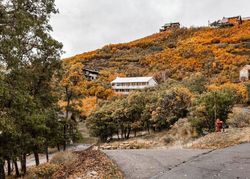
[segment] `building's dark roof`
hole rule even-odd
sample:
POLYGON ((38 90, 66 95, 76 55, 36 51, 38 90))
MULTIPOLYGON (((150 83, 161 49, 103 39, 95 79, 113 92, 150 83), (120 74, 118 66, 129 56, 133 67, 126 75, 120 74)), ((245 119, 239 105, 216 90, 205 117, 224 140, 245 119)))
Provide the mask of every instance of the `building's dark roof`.
POLYGON ((84 68, 83 70, 86 71, 93 73, 99 74, 99 70, 95 69, 84 68))

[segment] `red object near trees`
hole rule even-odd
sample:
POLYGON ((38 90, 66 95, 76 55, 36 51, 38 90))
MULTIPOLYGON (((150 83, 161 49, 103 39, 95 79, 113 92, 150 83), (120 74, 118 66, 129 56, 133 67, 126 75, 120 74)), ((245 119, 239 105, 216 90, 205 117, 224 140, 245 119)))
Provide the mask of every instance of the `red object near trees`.
POLYGON ((221 132, 223 121, 219 120, 221 119, 216 119, 215 126, 216 132, 221 132))

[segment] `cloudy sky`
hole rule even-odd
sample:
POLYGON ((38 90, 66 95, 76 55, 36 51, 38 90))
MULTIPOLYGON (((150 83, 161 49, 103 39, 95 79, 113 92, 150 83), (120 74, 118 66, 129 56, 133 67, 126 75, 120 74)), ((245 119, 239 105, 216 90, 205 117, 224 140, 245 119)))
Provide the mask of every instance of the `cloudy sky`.
POLYGON ((53 36, 64 44, 64 49, 65 53, 62 57, 68 57, 73 55, 100 48, 106 44, 126 42, 149 35, 158 31, 160 26, 165 23, 178 21, 184 26, 198 26, 207 25, 208 20, 215 20, 223 17, 224 16, 236 16, 234 15, 250 16, 250 0, 56 0, 56 4, 59 9, 60 13, 52 17, 51 23, 54 29, 53 36))

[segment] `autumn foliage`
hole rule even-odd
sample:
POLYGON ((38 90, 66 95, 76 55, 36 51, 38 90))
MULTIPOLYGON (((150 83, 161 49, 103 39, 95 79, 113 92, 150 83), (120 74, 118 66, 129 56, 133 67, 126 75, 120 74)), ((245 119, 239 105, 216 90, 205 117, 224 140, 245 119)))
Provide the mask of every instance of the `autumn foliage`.
MULTIPOLYGON (((103 100, 110 99, 115 95, 111 89, 110 82, 118 76, 144 76, 153 75, 160 83, 169 78, 176 80, 184 80, 197 72, 204 76, 207 85, 216 86, 220 86, 226 83, 228 87, 236 88, 232 83, 238 81, 239 77, 239 70, 245 65, 250 63, 250 22, 244 22, 241 26, 237 26, 228 28, 212 28, 208 27, 190 28, 183 28, 154 34, 150 36, 127 43, 115 44, 107 45, 100 49, 94 51, 81 54, 65 59, 64 62, 66 68, 70 70, 71 75, 67 75, 66 80, 62 81, 67 85, 67 78, 74 74, 85 75, 78 73, 78 67, 82 68, 86 67, 100 70, 100 75, 98 79, 94 81, 88 81, 81 77, 81 81, 76 89, 82 91, 84 95, 88 99, 95 97, 103 100)), ((240 87, 239 91, 244 95, 245 90, 240 87)), ((94 108, 97 104, 91 103, 94 108)), ((88 112, 82 112, 88 115, 88 112)), ((82 110, 85 108, 82 105, 82 110)))

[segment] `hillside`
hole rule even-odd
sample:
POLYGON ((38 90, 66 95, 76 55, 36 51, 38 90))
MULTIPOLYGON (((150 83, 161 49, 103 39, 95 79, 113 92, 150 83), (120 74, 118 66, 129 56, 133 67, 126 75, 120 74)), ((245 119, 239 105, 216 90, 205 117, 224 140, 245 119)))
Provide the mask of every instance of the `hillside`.
POLYGON ((150 36, 127 43, 107 45, 100 49, 90 52, 80 54, 70 58, 64 59, 64 65, 71 77, 82 75, 81 68, 99 69, 100 75, 97 81, 88 81, 83 78, 78 80, 82 81, 81 85, 87 90, 81 91, 88 97, 88 101, 91 101, 92 106, 87 106, 88 110, 83 113, 88 114, 95 104, 96 99, 90 96, 95 96, 100 99, 106 99, 113 95, 109 83, 117 76, 145 76, 152 75, 160 82, 168 78, 177 80, 181 80, 197 72, 201 72, 208 79, 210 84, 220 84, 231 81, 236 82, 239 77, 239 69, 245 65, 250 63, 250 22, 245 22, 239 28, 238 26, 227 28, 212 28, 208 27, 192 28, 184 28, 157 33, 150 36))
POLYGON ((161 71, 167 71, 168 77, 179 79, 183 78, 194 72, 201 71, 214 79, 221 79, 218 81, 237 79, 239 67, 248 63, 250 53, 250 22, 248 22, 239 27, 225 28, 213 28, 205 27, 201 28, 179 29, 155 34, 129 43, 112 45, 108 45, 95 51, 81 54, 64 60, 67 63, 74 63, 81 62, 86 66, 115 73, 123 73, 127 76, 136 76, 147 75, 161 71))

